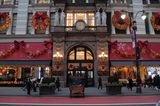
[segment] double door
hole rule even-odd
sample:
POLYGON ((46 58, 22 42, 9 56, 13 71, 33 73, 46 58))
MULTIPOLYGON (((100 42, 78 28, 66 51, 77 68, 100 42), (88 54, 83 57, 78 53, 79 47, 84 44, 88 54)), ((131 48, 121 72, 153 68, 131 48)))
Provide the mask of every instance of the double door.
POLYGON ((85 80, 85 86, 88 87, 94 86, 94 67, 92 66, 94 66, 92 62, 70 62, 68 63, 67 74, 67 86, 69 82, 69 78, 73 76, 79 77, 83 77, 85 80))

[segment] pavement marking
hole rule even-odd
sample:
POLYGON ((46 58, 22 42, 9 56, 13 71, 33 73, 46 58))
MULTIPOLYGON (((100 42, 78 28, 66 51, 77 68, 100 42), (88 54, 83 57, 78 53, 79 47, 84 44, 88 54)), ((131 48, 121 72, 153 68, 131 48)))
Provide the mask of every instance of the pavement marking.
POLYGON ((151 104, 155 105, 154 104, 157 106, 160 106, 156 104, 158 103, 156 102, 153 102, 149 103, 123 103, 109 104, 51 104, 37 103, 0 103, 0 105, 30 105, 34 106, 38 105, 43 106, 41 105, 50 106, 85 106, 83 105, 90 106, 98 106, 96 105, 101 106, 112 106, 125 105, 123 106, 128 105, 153 105, 151 104))

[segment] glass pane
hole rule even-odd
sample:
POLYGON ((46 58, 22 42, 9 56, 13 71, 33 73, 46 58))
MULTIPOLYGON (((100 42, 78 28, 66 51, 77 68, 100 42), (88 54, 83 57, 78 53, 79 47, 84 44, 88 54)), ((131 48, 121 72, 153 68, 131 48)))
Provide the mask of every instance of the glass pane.
POLYGON ((85 49, 81 47, 79 47, 78 49, 77 47, 76 55, 76 59, 79 60, 85 60, 85 50, 84 52, 85 49))
POLYGON ((93 57, 91 52, 87 50, 86 53, 86 60, 93 60, 93 57))
POLYGON ((84 20, 86 24, 87 22, 87 14, 85 13, 76 13, 75 16, 75 22, 77 22, 79 20, 84 20))
POLYGON ((4 4, 12 4, 12 0, 4 0, 4 4))
POLYGON ((69 60, 75 60, 75 54, 74 50, 70 52, 69 56, 69 60))
POLYGON ((37 0, 37 3, 48 3, 48 0, 37 0))
POLYGON ((90 26, 94 26, 95 24, 94 13, 89 13, 88 16, 88 25, 90 26))
POLYGON ((93 71, 88 71, 88 78, 93 78, 93 71))

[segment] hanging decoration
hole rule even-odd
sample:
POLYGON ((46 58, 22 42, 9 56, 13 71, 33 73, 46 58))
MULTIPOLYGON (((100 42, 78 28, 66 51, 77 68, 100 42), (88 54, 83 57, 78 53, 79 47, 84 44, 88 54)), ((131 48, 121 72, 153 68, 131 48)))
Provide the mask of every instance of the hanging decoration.
POLYGON ((93 68, 93 63, 88 63, 87 66, 87 70, 92 70, 93 68))
POLYGON ((44 41, 44 46, 45 48, 41 50, 39 50, 33 51, 35 52, 25 50, 24 53, 29 56, 31 57, 35 57, 33 58, 38 57, 45 54, 45 52, 46 54, 48 50, 52 49, 52 42, 50 41, 44 41))
POLYGON ((103 65, 99 65, 98 69, 100 70, 98 71, 106 71, 107 67, 106 69, 106 65, 102 64, 103 65))
POLYGON ((13 54, 15 52, 17 51, 15 50, 19 50, 19 48, 24 46, 24 44, 25 46, 24 41, 19 42, 15 40, 14 43, 13 47, 11 44, 11 47, 8 49, 4 51, 0 51, 0 58, 4 58, 9 56, 13 54))
POLYGON ((40 50, 37 50, 33 52, 34 51, 27 51, 26 48, 26 43, 23 41, 16 41, 16 40, 12 43, 14 44, 9 46, 12 46, 10 48, 3 51, 0 50, 0 58, 5 58, 11 55, 17 51, 19 50, 23 50, 23 54, 24 53, 30 57, 35 57, 33 58, 38 57, 45 54, 46 52, 47 54, 47 51, 52 49, 52 42, 50 41, 44 41, 44 49, 40 50))
POLYGON ((125 19, 121 19, 121 15, 120 11, 115 11, 114 15, 112 17, 112 23, 115 28, 121 30, 126 30, 130 24, 130 18, 128 14, 126 14, 126 18, 125 19))
POLYGON ((63 69, 63 67, 59 65, 54 65, 53 70, 56 71, 62 71, 63 69))
POLYGON ((41 30, 46 30, 46 29, 49 25, 49 15, 48 17, 47 13, 42 12, 38 12, 34 14, 32 18, 32 26, 34 29, 41 30))
POLYGON ((4 12, 0 13, 0 32, 8 30, 9 26, 10 28, 11 23, 11 19, 8 13, 4 12))
POLYGON ((156 13, 153 13, 150 20, 153 28, 154 28, 154 30, 160 31, 160 12, 156 13))

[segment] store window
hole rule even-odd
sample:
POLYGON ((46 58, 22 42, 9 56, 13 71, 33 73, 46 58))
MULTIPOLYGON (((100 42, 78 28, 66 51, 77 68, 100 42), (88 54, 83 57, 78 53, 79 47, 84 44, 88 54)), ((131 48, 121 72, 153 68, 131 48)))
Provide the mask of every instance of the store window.
POLYGON ((86 30, 88 27, 88 30, 93 31, 94 30, 95 22, 95 14, 93 13, 67 13, 66 22, 67 29, 65 30, 69 31, 73 31, 75 29, 73 28, 78 20, 83 20, 84 21, 86 25, 86 30))
POLYGON ((159 75, 160 77, 160 67, 146 67, 146 74, 147 76, 151 76, 152 78, 152 79, 157 75, 159 75))

